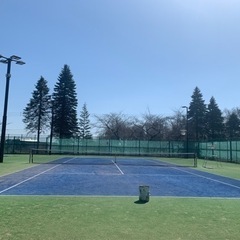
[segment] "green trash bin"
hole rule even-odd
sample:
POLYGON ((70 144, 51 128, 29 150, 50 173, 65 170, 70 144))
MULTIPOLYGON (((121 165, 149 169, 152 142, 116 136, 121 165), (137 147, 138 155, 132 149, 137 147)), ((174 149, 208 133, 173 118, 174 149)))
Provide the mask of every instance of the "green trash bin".
POLYGON ((149 186, 142 185, 140 186, 139 187, 139 201, 144 202, 149 202, 150 195, 149 186))

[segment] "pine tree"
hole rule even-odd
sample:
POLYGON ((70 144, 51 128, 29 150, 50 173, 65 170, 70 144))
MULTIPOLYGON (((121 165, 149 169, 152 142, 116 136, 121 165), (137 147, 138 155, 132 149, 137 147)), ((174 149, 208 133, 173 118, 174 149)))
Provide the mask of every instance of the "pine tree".
POLYGON ((58 78, 58 80, 54 88, 53 97, 53 134, 58 137, 62 139, 63 138, 68 138, 75 137, 78 133, 79 129, 78 125, 77 112, 77 106, 78 104, 76 90, 76 85, 72 74, 68 65, 64 65, 64 66, 58 78))
POLYGON ((80 128, 80 138, 83 139, 92 139, 92 135, 90 129, 91 131, 89 116, 91 115, 88 112, 86 103, 85 102, 82 108, 82 110, 80 114, 79 124, 80 128))
POLYGON ((197 87, 196 86, 192 95, 192 100, 190 104, 188 113, 189 129, 189 137, 190 135, 193 139, 198 140, 201 138, 204 138, 206 130, 206 106, 204 102, 202 94, 199 88, 197 87))
POLYGON ((50 117, 50 101, 51 97, 49 94, 49 89, 47 85, 47 81, 41 76, 36 85, 35 84, 36 89, 32 92, 32 97, 27 105, 23 111, 23 121, 26 125, 25 129, 32 133, 37 132, 37 144, 39 144, 40 134, 49 127, 50 117))
POLYGON ((226 122, 226 128, 227 136, 231 139, 237 137, 239 137, 240 135, 240 120, 235 112, 232 112, 228 117, 227 121, 226 122))
POLYGON ((207 132, 208 138, 212 140, 215 139, 220 138, 224 136, 224 119, 222 115, 222 113, 217 104, 214 97, 211 97, 209 104, 207 108, 206 116, 207 132))

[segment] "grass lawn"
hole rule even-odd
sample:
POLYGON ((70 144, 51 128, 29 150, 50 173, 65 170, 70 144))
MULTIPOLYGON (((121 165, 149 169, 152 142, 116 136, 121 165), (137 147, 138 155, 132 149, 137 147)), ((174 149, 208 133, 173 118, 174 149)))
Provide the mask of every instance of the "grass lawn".
POLYGON ((132 197, 117 198, 105 197, 40 197, 12 197, 2 196, 0 199, 0 213, 1 217, 0 222, 0 239, 22 239, 26 240, 31 239, 69 239, 107 239, 122 240, 126 239, 137 240, 141 239, 176 240, 206 240, 239 240, 240 203, 238 199, 199 199, 177 198, 151 198, 149 203, 145 204, 134 204, 136 198, 132 197))
POLYGON ((198 160, 198 167, 197 169, 201 171, 206 171, 215 174, 223 176, 226 176, 231 178, 240 179, 240 164, 228 163, 224 162, 208 161, 206 167, 202 167, 204 166, 204 160, 198 160))
MULTIPOLYGON (((174 240, 239 240, 240 203, 240 199, 198 198, 181 198, 151 197, 149 202, 145 204, 135 204, 139 197, 70 197, 48 196, 0 196, 0 240, 41 240, 64 239, 69 240, 76 239, 93 240, 98 239, 111 240, 139 239, 174 240)), ((4 162, 0 164, 0 175, 2 175, 32 166, 28 161, 28 156, 20 156, 14 155, 5 157, 4 162)), ((232 177, 240 179, 239 173, 240 169, 240 165, 224 165, 220 167, 214 167, 210 169, 201 167, 203 163, 199 162, 198 169, 232 177)))
POLYGON ((18 171, 34 166, 30 164, 29 163, 29 155, 25 155, 26 154, 22 155, 5 155, 4 158, 3 163, 0 163, 0 176, 1 176, 18 171))

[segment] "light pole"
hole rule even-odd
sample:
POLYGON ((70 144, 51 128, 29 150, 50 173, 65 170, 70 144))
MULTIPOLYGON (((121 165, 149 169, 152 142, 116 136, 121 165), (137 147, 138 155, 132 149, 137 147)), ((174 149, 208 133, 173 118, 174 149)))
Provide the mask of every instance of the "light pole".
POLYGON ((15 62, 17 64, 22 65, 26 63, 22 61, 21 62, 21 58, 17 56, 13 55, 10 57, 5 57, 1 55, 0 56, 0 62, 6 64, 7 64, 6 84, 5 93, 4 107, 2 123, 1 141, 0 148, 0 163, 4 162, 3 161, 4 152, 5 138, 6 133, 7 115, 8 99, 9 91, 9 86, 11 75, 11 62, 15 62))
POLYGON ((188 107, 187 106, 183 106, 181 107, 186 109, 186 151, 188 154, 188 149, 189 151, 188 147, 189 148, 188 144, 189 142, 188 135, 189 137, 188 132, 188 107))

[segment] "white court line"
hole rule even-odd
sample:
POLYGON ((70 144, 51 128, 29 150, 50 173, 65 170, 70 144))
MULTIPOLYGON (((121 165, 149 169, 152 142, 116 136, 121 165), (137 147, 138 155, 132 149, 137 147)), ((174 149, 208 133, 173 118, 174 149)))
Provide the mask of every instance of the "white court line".
POLYGON ((72 160, 76 159, 78 157, 73 157, 65 161, 61 164, 59 165, 61 165, 65 163, 70 162, 72 160))
MULTIPOLYGON (((75 158, 76 157, 69 159, 65 161, 61 164, 56 165, 44 171, 37 174, 22 181, 7 188, 1 191, 0 190, 0 194, 1 194, 20 185, 35 178, 39 176, 56 168, 68 162, 69 162, 75 158)), ((119 168, 115 162, 113 160, 113 162, 122 175, 124 175, 123 171, 119 168)))
POLYGON ((39 176, 55 168, 60 166, 61 165, 57 165, 53 167, 46 170, 35 175, 20 182, 14 185, 12 185, 12 186, 5 189, 1 191, 0 190, 0 194, 7 191, 20 185, 39 176))
POLYGON ((124 173, 121 169, 116 163, 116 162, 112 160, 112 161, 121 174, 124 175, 124 173))
POLYGON ((173 168, 175 169, 189 174, 199 177, 209 180, 219 183, 235 188, 240 189, 240 187, 235 185, 231 184, 218 180, 208 177, 200 175, 200 174, 190 172, 186 170, 181 169, 174 167, 173 168))

